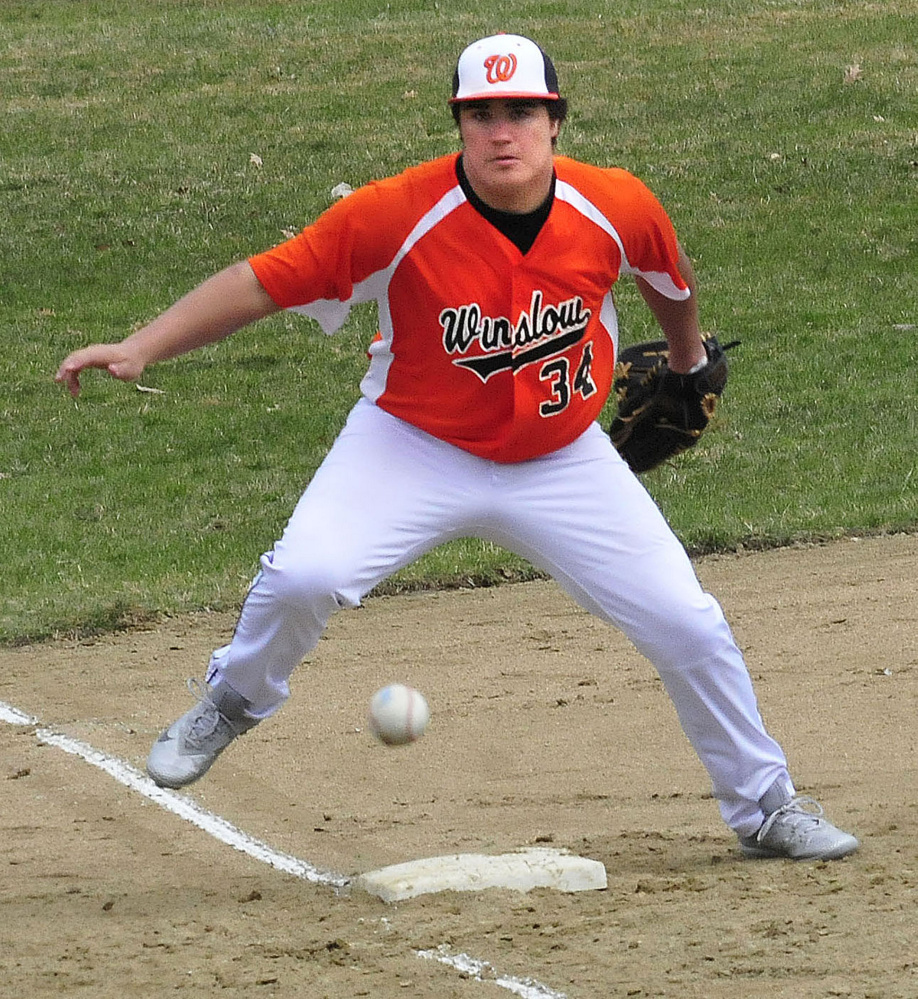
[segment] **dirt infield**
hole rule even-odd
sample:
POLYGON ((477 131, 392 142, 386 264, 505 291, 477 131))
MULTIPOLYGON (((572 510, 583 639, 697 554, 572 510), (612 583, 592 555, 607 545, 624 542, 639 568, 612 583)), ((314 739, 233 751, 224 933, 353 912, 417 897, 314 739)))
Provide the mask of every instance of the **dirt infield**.
MULTIPOLYGON (((708 791, 708 783, 649 664, 618 635, 574 606, 550 583, 375 599, 336 618, 319 648, 295 676, 294 695, 281 713, 243 738, 187 796, 272 847, 344 876, 408 859, 461 852, 501 853, 538 842, 603 861, 610 882, 606 891, 446 893, 391 904, 285 874, 228 847, 81 760, 39 740, 34 726, 0 723, 0 997, 122 996, 321 997, 602 997, 914 999, 918 994, 918 862, 916 766, 918 731, 918 536, 898 536, 701 559, 698 574, 724 605, 753 673, 766 723, 787 750, 799 788, 820 798, 833 819, 862 837, 861 852, 836 864, 742 861, 708 791), (433 718, 426 737, 411 747, 387 750, 370 739, 363 716, 371 692, 390 679, 413 683, 428 694, 433 718), (463 967, 463 958, 490 962, 491 968, 463 967)), ((38 719, 42 725, 140 768, 156 732, 189 704, 183 682, 232 631, 228 616, 200 615, 87 643, 62 642, 0 651, 0 701, 38 719)))

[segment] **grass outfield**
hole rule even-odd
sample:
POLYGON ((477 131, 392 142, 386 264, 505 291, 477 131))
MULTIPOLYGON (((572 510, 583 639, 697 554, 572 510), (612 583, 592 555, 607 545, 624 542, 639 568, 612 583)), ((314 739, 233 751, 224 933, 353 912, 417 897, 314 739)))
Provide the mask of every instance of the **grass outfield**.
MULTIPOLYGON (((704 325, 725 339, 741 338, 717 423, 694 452, 644 478, 683 540, 696 551, 842 534, 916 529, 918 278, 915 225, 918 151, 914 112, 918 83, 918 2, 725 1, 692 10, 674 0, 515 3, 497 20, 491 4, 412 2, 194 2, 151 0, 133 7, 105 0, 5 0, 0 9, 0 329, 6 346, 0 390, 0 549, 4 554, 0 642, 118 626, 158 614, 238 605, 262 551, 269 548, 356 397, 375 316, 361 308, 333 339, 297 316, 276 316, 213 348, 150 369, 138 387, 90 374, 76 404, 51 382, 60 359, 79 344, 123 337, 216 269, 283 239, 324 210, 340 181, 354 186, 456 148, 457 136, 445 103, 455 56, 468 40, 499 29, 530 34, 551 51, 572 110, 559 151, 637 172, 665 203, 697 268, 704 325)), ((528 566, 493 546, 465 541, 438 550, 392 581, 395 587, 525 576, 528 566)), ((621 283, 619 301, 625 342, 655 335, 633 285, 621 283)))

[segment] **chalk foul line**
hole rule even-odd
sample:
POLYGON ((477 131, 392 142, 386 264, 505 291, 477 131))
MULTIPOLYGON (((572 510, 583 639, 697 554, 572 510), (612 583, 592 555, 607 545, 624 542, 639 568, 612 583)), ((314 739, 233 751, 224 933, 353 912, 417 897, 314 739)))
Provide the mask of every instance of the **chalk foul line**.
MULTIPOLYGON (((265 843, 247 834, 226 820, 205 810, 191 800, 170 790, 158 787, 150 778, 122 760, 108 755, 80 741, 42 727, 36 727, 35 736, 41 742, 78 757, 106 773, 122 784, 206 832, 218 840, 276 869, 310 882, 341 888, 349 884, 349 879, 330 872, 325 872, 298 858, 276 851, 265 843)), ((40 726, 38 720, 0 702, 0 719, 14 724, 40 726)))
MULTIPOLYGON (((35 727, 35 737, 42 743, 53 746, 98 768, 125 786, 212 836, 219 841, 276 869, 310 882, 340 889, 350 885, 350 879, 330 872, 322 871, 305 861, 275 850, 267 844, 251 836, 224 819, 207 811, 191 800, 168 789, 160 788, 146 775, 122 760, 104 753, 78 740, 42 727, 39 720, 0 700, 0 720, 15 725, 35 727)), ((499 975, 490 963, 464 954, 453 954, 445 944, 434 950, 414 951, 417 958, 436 961, 480 982, 489 982, 525 999, 566 999, 565 995, 530 979, 520 979, 499 975)))
POLYGON ((477 981, 495 984, 525 999, 566 999, 564 994, 553 990, 531 979, 521 979, 499 975, 489 962, 473 958, 465 954, 453 954, 447 945, 441 945, 435 950, 422 950, 414 952, 419 958, 432 960, 451 967, 477 981))

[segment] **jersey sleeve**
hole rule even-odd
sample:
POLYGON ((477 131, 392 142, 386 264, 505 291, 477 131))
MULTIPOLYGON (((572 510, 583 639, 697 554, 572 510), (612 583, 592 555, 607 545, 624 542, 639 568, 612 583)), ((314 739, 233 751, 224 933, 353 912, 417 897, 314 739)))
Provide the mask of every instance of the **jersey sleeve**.
POLYGON ((618 272, 641 277, 663 295, 675 300, 687 299, 691 293, 678 269, 679 246, 672 222, 658 199, 642 181, 628 171, 620 168, 601 168, 565 157, 556 157, 556 170, 561 183, 559 195, 613 239, 620 257, 618 272))
POLYGON ((410 169, 395 177, 371 182, 334 204, 296 236, 266 252, 248 258, 254 273, 276 305, 314 317, 328 334, 342 326, 352 304, 378 299, 388 278, 388 272, 421 214, 450 188, 457 186, 453 155, 410 169))
POLYGON ((352 304, 373 298, 370 277, 385 264, 385 241, 361 239, 361 231, 373 225, 378 201, 371 188, 363 188, 335 204, 293 238, 267 251, 248 258, 255 275, 277 306, 287 309, 294 309, 315 318, 327 333, 333 332, 343 324, 352 304))
POLYGON ((647 186, 633 175, 621 171, 624 191, 627 195, 624 204, 625 209, 619 230, 624 252, 622 271, 643 278, 658 292, 673 300, 689 299, 691 293, 678 268, 679 246, 674 226, 660 202, 647 186))

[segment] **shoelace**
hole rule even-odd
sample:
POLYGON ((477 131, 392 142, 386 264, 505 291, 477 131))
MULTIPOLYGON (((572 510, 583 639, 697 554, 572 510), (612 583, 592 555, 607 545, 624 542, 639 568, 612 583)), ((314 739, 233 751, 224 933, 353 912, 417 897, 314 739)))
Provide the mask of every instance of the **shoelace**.
POLYGON ((216 729, 220 719, 220 714, 210 695, 210 687, 196 678, 189 678, 187 682, 188 691, 198 700, 201 707, 200 713, 187 733, 186 740, 199 745, 201 741, 210 737, 216 729))
POLYGON ((761 843, 777 820, 784 815, 793 812, 802 819, 808 819, 818 826, 824 814, 824 809, 816 800, 810 797, 796 797, 779 808, 768 816, 756 836, 756 840, 761 843))

